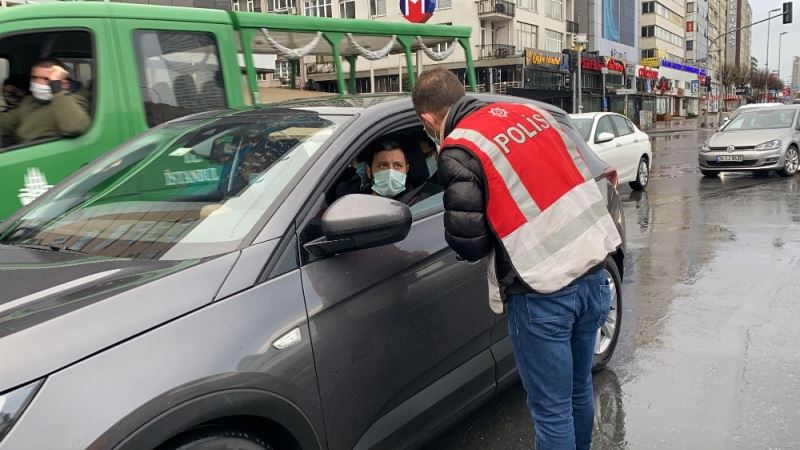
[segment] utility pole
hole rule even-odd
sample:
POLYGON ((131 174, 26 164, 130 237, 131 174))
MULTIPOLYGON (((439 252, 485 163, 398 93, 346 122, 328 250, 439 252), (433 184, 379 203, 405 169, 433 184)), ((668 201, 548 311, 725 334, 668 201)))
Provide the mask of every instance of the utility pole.
POLYGON ((768 26, 767 38, 766 59, 765 64, 766 74, 764 90, 764 102, 768 102, 768 88, 770 76, 769 69, 769 51, 770 25, 772 17, 772 12, 779 12, 781 11, 780 7, 769 11, 767 20, 768 26))
POLYGON ((582 81, 581 74, 582 76, 581 58, 581 54, 584 46, 588 41, 586 34, 576 34, 574 37, 574 44, 577 48, 577 113, 583 113, 582 96, 582 81))
POLYGON ((787 34, 789 33, 785 31, 779 34, 779 43, 778 64, 778 78, 781 79, 781 51, 782 37, 787 34))

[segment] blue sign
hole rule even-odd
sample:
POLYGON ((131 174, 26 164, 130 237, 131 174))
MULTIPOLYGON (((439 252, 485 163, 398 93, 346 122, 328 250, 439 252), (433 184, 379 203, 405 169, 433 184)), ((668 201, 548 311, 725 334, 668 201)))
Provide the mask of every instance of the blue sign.
POLYGON ((696 67, 678 63, 668 60, 662 59, 660 65, 663 68, 669 68, 683 71, 695 74, 702 76, 706 76, 706 70, 701 68, 696 67))
POLYGON ((699 93, 699 87, 700 85, 699 80, 691 80, 691 93, 695 94, 698 93, 699 93))

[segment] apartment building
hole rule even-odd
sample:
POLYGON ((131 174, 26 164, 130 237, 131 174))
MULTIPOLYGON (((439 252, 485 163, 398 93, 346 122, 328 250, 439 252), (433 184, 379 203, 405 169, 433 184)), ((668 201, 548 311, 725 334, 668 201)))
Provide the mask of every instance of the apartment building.
MULTIPOLYGON (((725 63, 738 65, 744 69, 749 69, 751 62, 751 48, 752 28, 748 27, 731 33, 727 36, 726 43, 726 50, 725 63)), ((727 17, 727 26, 729 32, 752 24, 752 9, 748 0, 728 0, 727 17)))
POLYGON ((800 57, 794 56, 793 60, 793 64, 791 80, 791 88, 794 94, 795 93, 800 90, 800 57))

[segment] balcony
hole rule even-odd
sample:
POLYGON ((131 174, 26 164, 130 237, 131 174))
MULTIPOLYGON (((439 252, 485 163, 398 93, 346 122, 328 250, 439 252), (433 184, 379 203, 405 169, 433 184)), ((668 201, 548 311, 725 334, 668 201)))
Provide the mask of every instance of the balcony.
POLYGON ((503 21, 511 19, 515 16, 515 3, 502 0, 481 0, 477 2, 479 18, 493 20, 494 21, 503 20, 503 21))
POLYGON ((502 58, 515 56, 515 47, 511 45, 499 44, 491 44, 479 46, 479 59, 496 58, 502 58))
POLYGON ((566 32, 569 33, 576 34, 580 33, 579 29, 579 25, 578 23, 573 21, 567 20, 566 23, 566 32))

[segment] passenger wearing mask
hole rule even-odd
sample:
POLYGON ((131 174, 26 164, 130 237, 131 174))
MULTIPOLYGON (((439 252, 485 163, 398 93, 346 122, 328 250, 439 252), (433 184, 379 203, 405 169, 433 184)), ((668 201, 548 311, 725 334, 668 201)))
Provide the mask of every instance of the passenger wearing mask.
POLYGON ((27 94, 25 85, 26 81, 24 77, 20 75, 11 75, 3 82, 3 101, 6 105, 0 109, 0 112, 5 112, 16 108, 27 94))
POLYGON ((75 95, 71 92, 67 69, 56 60, 41 60, 34 64, 31 70, 30 95, 24 97, 17 108, 0 114, 0 134, 15 137, 19 144, 49 138, 78 136, 86 132, 91 126, 91 120, 86 99, 80 95, 75 95))
POLYGON ((431 196, 426 187, 429 183, 424 183, 419 186, 409 186, 407 180, 410 170, 422 170, 412 168, 408 162, 407 154, 399 142, 392 139, 386 139, 378 142, 372 147, 366 169, 367 175, 371 183, 363 189, 361 193, 368 193, 398 200, 410 206, 431 196))

